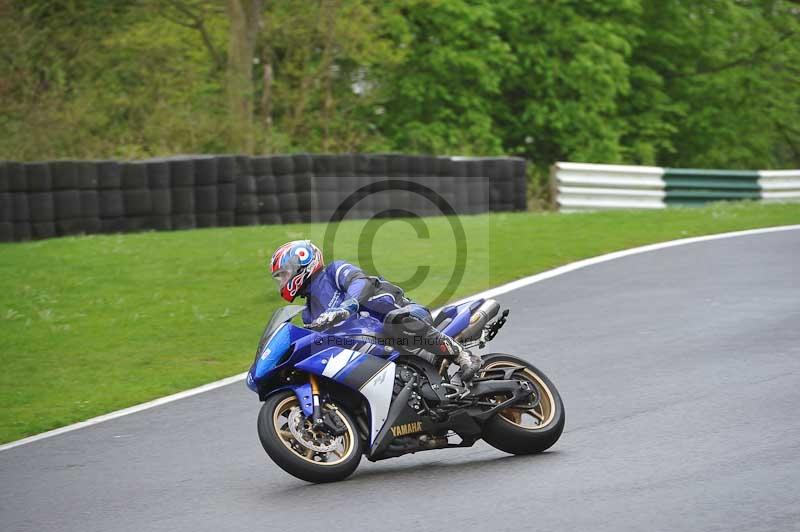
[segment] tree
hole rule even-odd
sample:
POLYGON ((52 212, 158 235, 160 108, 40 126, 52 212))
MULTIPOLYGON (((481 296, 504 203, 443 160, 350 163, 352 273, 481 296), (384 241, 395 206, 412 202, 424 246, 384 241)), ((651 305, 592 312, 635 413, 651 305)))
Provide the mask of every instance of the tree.
POLYGON ((562 160, 618 162, 622 160, 624 151, 621 140, 624 124, 619 115, 620 104, 630 93, 630 67, 628 60, 633 50, 633 39, 642 30, 636 25, 640 9, 637 1, 596 0, 581 2, 560 0, 548 3, 547 9, 509 0, 500 3, 503 38, 511 45, 514 61, 503 81, 502 94, 495 111, 504 134, 504 144, 507 151, 522 155, 543 166, 562 160))
POLYGON ((263 81, 257 89, 262 95, 269 94, 258 109, 264 123, 272 124, 261 144, 266 151, 296 150, 317 151, 353 151, 386 148, 375 123, 384 89, 386 71, 396 67, 405 55, 389 30, 390 26, 402 23, 393 7, 364 0, 322 0, 300 4, 295 2, 275 2, 268 5, 265 16, 265 25, 259 45, 261 62, 270 67, 269 83, 263 81))
MULTIPOLYGON (((628 108, 629 119, 649 109, 665 109, 671 131, 658 152, 657 163, 670 166, 761 168, 800 165, 800 161, 790 147, 800 139, 793 124, 800 123, 800 104, 797 91, 800 79, 793 65, 800 64, 800 9, 780 0, 725 2, 702 0, 687 3, 677 0, 647 0, 643 20, 646 31, 640 36, 632 61, 637 69, 646 69, 652 80, 651 90, 638 86, 647 95, 639 104, 628 108)), ((635 120, 629 120, 629 126, 639 126, 635 120)))
POLYGON ((231 146, 235 151, 250 153, 254 151, 255 144, 253 118, 254 101, 253 62, 255 55, 256 40, 261 24, 263 0, 227 0, 226 7, 230 24, 228 45, 227 84, 228 109, 230 114, 231 146))
POLYGON ((788 0, 556 0, 541 3, 510 0, 310 0, 306 2, 245 0, 0 0, 0 150, 0 158, 33 159, 64 157, 139 157, 193 152, 378 151, 523 155, 543 168, 558 159, 681 166, 759 168, 800 166, 800 3, 788 0))
POLYGON ((476 3, 463 0, 437 1, 410 0, 398 3, 402 19, 392 27, 392 38, 406 53, 402 62, 384 71, 381 84, 383 90, 380 113, 376 118, 379 129, 390 141, 393 149, 415 152, 494 154, 502 152, 502 138, 493 119, 492 109, 501 97, 501 85, 509 64, 513 61, 509 45, 497 34, 500 27, 492 3, 476 3))

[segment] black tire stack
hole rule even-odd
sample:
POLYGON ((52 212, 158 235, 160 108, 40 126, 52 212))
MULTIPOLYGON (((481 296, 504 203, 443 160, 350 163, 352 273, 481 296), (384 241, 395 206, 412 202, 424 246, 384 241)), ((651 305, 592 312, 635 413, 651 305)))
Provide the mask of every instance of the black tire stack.
POLYGON ((253 170, 255 178, 257 205, 258 223, 263 224, 277 224, 281 223, 279 207, 277 180, 274 173, 273 166, 273 157, 268 157, 257 157, 253 159, 253 170))
POLYGON ((435 204, 436 196, 440 195, 436 181, 425 179, 425 162, 422 156, 407 157, 408 182, 413 184, 405 195, 405 201, 406 209, 418 216, 431 216, 439 210, 435 204), (424 194, 425 200, 419 194, 427 189, 431 189, 435 193, 428 196, 428 194, 424 194))
POLYGON ((22 163, 0 160, 0 241, 19 241, 80 234, 128 232, 148 230, 179 230, 217 226, 327 222, 358 190, 360 195, 348 206, 346 219, 382 216, 427 216, 445 213, 468 214, 525 209, 525 160, 509 158, 457 158, 395 154, 301 154, 267 156, 195 155, 125 162, 109 161, 63 161, 22 163), (382 193, 368 187, 377 185, 385 189, 382 193), (394 185, 385 190, 388 179, 394 185))
POLYGON ((294 161, 292 155, 280 155, 272 158, 272 168, 275 179, 279 218, 281 223, 297 223, 301 221, 299 211, 298 199, 295 190, 293 175, 294 171, 294 161))
POLYGON ((148 227, 157 230, 169 230, 173 228, 172 219, 172 204, 171 185, 170 166, 168 161, 163 159, 153 159, 145 162, 147 176, 147 180, 150 191, 152 209, 149 216, 148 223, 148 227))
POLYGON ((99 233, 102 231, 102 225, 100 217, 99 180, 99 168, 97 164, 87 161, 82 161, 77 163, 78 184, 80 199, 80 232, 88 234, 99 233))
POLYGON ((328 154, 314 155, 313 162, 313 173, 315 178, 317 198, 317 209, 314 215, 314 220, 330 220, 337 208, 345 198, 347 192, 354 187, 354 178, 348 175, 346 168, 342 173, 342 177, 337 177, 336 164, 336 156, 328 154))
POLYGON ((121 187, 121 164, 115 161, 99 161, 98 166, 99 211, 101 226, 101 232, 106 233, 124 232, 125 227, 123 194, 121 187))
POLYGON ((513 205, 512 210, 517 211, 522 211, 527 210, 527 168, 525 160, 521 158, 509 158, 511 178, 514 184, 513 189, 513 205))
POLYGON ((10 191, 10 179, 8 167, 8 163, 0 162, 0 242, 12 241, 14 238, 13 205, 12 195, 10 191))
POLYGON ((483 174, 489 177, 490 189, 490 210, 506 211, 513 210, 514 190, 514 184, 511 164, 509 160, 500 158, 488 158, 483 160, 483 174))
POLYGON ((248 225, 259 225, 259 206, 255 173, 257 169, 262 171, 260 159, 266 159, 268 163, 269 158, 250 158, 242 157, 248 160, 248 164, 239 163, 239 171, 235 179, 235 225, 239 226, 248 225))
POLYGON ((306 223, 314 221, 314 214, 319 211, 317 193, 315 187, 315 181, 313 171, 313 160, 311 155, 303 153, 292 155, 293 173, 289 179, 292 183, 297 203, 297 212, 292 214, 284 223, 290 223, 299 222, 306 223))
POLYGON ((24 168, 24 176, 28 189, 28 206, 31 225, 32 238, 36 239, 51 238, 56 236, 55 221, 55 206, 52 185, 52 178, 49 165, 45 163, 25 163, 24 168))
MULTIPOLYGON (((350 218, 365 218, 376 215, 380 212, 379 203, 381 199, 381 194, 373 194, 370 187, 382 177, 375 177, 375 165, 369 165, 370 159, 375 160, 380 167, 380 156, 368 157, 367 162, 351 154, 330 155, 332 164, 332 177, 333 186, 339 188, 334 195, 336 203, 333 207, 334 216, 338 211, 350 218), (340 208, 344 202, 353 207, 346 213, 340 208), (361 198, 355 204, 353 198, 361 198)), ((320 212, 320 221, 328 221, 330 217, 323 217, 326 213, 320 212)))
POLYGON ((51 175, 52 179, 56 232, 58 236, 76 235, 83 232, 81 220, 81 205, 80 192, 78 184, 78 163, 71 161, 57 161, 50 164, 51 175))
POLYGON ((248 175, 252 174, 251 163, 251 157, 243 156, 238 157, 230 156, 222 156, 217 158, 217 218, 216 225, 222 227, 227 227, 235 225, 235 213, 237 200, 236 196, 237 190, 237 186, 235 180, 238 175, 248 175))
MULTIPOLYGON (((194 202, 196 225, 199 228, 215 227, 217 224, 217 215, 219 200, 218 190, 219 176, 219 170, 218 159, 214 157, 205 157, 200 159, 195 160, 194 193, 194 202)), ((226 161, 226 165, 233 163, 235 167, 235 161, 226 161)))
MULTIPOLYGON (((399 154, 386 154, 386 166, 387 174, 390 180, 396 183, 411 183, 409 168, 409 157, 399 154)), ((407 213, 411 212, 412 194, 408 188, 394 189, 388 192, 389 198, 389 208, 386 216, 407 216, 407 213)))
POLYGON ((439 165, 440 171, 440 179, 444 178, 448 176, 452 178, 453 196, 452 206, 457 213, 468 213, 470 193, 467 178, 467 164, 465 161, 448 158, 442 158, 439 165))
POLYGON ((468 199, 466 212, 470 214, 477 214, 488 211, 489 207, 491 194, 488 180, 484 173, 482 161, 478 160, 466 160, 466 174, 465 178, 468 191, 468 199))
MULTIPOLYGON (((358 178, 357 183, 359 187, 368 187, 367 190, 371 190, 377 186, 388 177, 388 163, 386 155, 354 155, 354 165, 358 178)), ((357 210, 353 217, 365 217, 364 214, 381 218, 385 218, 391 215, 390 209, 392 208, 391 192, 382 192, 384 193, 373 194, 365 200, 364 206, 369 212, 365 213, 357 210)))
POLYGON ((123 232, 135 232, 151 228, 149 224, 152 213, 152 203, 150 190, 148 184, 147 166, 142 162, 131 162, 122 164, 122 175, 121 186, 123 199, 124 213, 123 232))
POLYGON ((23 164, 15 162, 9 162, 5 164, 8 180, 8 186, 11 205, 11 217, 13 228, 13 239, 16 241, 23 241, 32 239, 32 230, 30 218, 26 183, 23 164))
POLYGON ((171 224, 173 229, 183 230, 197 227, 195 212, 195 160, 187 157, 178 157, 169 160, 171 211, 171 224))
POLYGON ((449 172, 448 158, 427 158, 425 166, 426 172, 426 180, 429 186, 433 186, 447 205, 451 207, 454 212, 458 213, 462 212, 464 204, 459 205, 459 190, 462 188, 454 175, 449 172))

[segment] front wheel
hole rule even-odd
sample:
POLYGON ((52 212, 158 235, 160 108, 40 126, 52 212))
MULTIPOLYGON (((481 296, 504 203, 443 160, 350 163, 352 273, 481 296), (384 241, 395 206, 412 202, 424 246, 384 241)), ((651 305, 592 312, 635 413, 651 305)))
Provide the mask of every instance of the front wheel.
POLYGON ((344 433, 338 436, 331 434, 324 429, 314 428, 311 419, 304 415, 294 392, 283 392, 272 395, 265 400, 258 417, 258 434, 263 447, 272 460, 280 467, 292 475, 308 482, 319 483, 340 481, 351 475, 359 464, 363 451, 363 442, 359 436, 352 416, 345 410, 331 403, 326 403, 323 407, 323 412, 337 417, 339 423, 344 429, 344 433))
MULTIPOLYGON (((546 375, 531 364, 517 357, 500 353, 484 356, 484 365, 478 374, 485 375, 488 371, 516 366, 525 366, 512 374, 512 379, 525 380, 532 385, 534 392, 527 403, 514 406, 500 411, 485 423, 483 429, 483 439, 497 449, 514 454, 530 454, 542 452, 552 446, 559 438, 564 428, 565 414, 563 403, 556 388, 546 375)), ((499 396, 495 398, 498 403, 509 398, 499 396)))

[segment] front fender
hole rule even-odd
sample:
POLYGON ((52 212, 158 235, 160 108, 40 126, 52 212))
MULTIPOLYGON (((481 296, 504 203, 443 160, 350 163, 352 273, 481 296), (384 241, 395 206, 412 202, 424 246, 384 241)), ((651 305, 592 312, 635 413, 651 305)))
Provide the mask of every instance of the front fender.
POLYGON ((270 390, 262 397, 262 401, 275 394, 283 391, 290 390, 294 392, 305 416, 307 417, 311 417, 313 413, 312 392, 310 383, 306 383, 304 384, 287 384, 270 390))

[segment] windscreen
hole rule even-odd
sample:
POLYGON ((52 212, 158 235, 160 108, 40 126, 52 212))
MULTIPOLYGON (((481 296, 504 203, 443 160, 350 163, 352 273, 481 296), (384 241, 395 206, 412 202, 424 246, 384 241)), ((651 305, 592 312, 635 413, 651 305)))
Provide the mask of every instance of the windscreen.
POLYGON ((264 345, 275 330, 282 324, 290 320, 295 316, 302 312, 305 307, 301 305, 287 305, 276 310, 270 319, 265 329, 259 342, 258 348, 256 352, 257 357, 264 347, 264 345))

